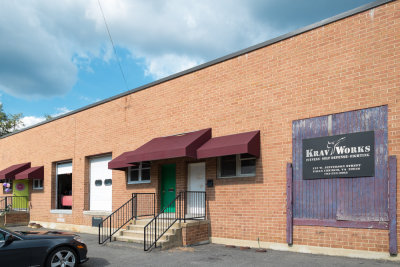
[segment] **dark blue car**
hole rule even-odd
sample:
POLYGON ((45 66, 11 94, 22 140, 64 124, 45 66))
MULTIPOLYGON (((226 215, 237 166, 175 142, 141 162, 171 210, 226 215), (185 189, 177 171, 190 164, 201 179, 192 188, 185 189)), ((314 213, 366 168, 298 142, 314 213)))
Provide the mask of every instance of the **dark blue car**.
POLYGON ((38 266, 65 267, 73 267, 88 260, 87 255, 87 248, 85 244, 80 238, 79 236, 71 233, 66 233, 55 231, 38 231, 22 232, 24 231, 13 232, 4 228, 0 228, 0 266, 5 267, 9 266, 12 267, 38 266))

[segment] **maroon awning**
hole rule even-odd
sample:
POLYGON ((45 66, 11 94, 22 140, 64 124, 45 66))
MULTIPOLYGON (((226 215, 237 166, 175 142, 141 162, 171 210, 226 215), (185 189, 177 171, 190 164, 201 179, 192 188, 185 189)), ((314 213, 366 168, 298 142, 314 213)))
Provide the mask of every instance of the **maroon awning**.
POLYGON ((17 174, 31 167, 31 163, 29 162, 27 163, 25 163, 13 165, 7 168, 0 171, 0 180, 7 179, 14 179, 16 174, 17 174))
POLYGON ((132 166, 135 164, 131 164, 127 163, 126 159, 126 155, 129 153, 134 152, 132 151, 128 152, 125 152, 119 156, 115 158, 108 163, 108 168, 110 169, 123 170, 128 167, 132 166))
POLYGON ((213 138, 208 141, 202 146, 197 150, 197 158, 206 158, 237 154, 247 153, 259 158, 260 152, 260 131, 253 131, 249 132, 236 134, 218 137, 213 138))
POLYGON ((119 164, 109 164, 109 169, 121 169, 137 162, 157 160, 181 157, 189 157, 196 158, 196 150, 211 138, 211 128, 202 130, 170 136, 154 138, 134 151, 126 152, 118 157, 119 159, 120 157, 119 164))
POLYGON ((39 166, 35 167, 32 167, 28 169, 17 174, 15 177, 16 180, 25 179, 43 179, 44 177, 44 166, 39 166))

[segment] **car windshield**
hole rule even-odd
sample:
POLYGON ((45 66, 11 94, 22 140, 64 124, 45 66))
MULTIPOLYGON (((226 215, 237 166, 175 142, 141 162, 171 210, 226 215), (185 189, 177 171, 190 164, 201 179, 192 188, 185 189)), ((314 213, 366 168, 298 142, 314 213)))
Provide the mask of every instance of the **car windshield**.
POLYGON ((12 231, 6 228, 2 227, 0 227, 0 230, 5 233, 7 234, 7 233, 12 235, 20 237, 24 235, 23 232, 17 231, 12 231))

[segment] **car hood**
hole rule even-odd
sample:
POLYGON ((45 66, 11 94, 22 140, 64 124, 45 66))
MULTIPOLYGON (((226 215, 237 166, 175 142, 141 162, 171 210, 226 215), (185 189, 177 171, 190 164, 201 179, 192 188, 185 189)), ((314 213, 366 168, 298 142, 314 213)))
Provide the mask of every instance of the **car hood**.
POLYGON ((65 238, 72 238, 77 235, 72 233, 57 231, 19 231, 16 233, 20 234, 23 238, 30 239, 46 239, 65 238))

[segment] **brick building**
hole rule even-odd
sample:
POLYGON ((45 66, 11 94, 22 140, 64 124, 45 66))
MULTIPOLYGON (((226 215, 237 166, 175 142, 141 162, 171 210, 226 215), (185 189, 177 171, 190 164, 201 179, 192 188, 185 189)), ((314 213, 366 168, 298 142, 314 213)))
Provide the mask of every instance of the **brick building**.
POLYGON ((377 258, 397 253, 397 240, 400 236, 395 218, 399 210, 396 162, 400 150, 400 1, 378 1, 271 40, 80 109, 1 138, 0 143, 0 177, 13 184, 9 193, 2 191, 0 196, 10 196, 26 186, 31 221, 50 227, 78 229, 91 228, 93 217, 103 217, 117 209, 132 197, 132 193, 155 193, 157 211, 171 200, 163 191, 176 195, 183 191, 204 190, 206 194, 206 216, 210 223, 208 231, 211 242, 226 244, 261 246, 287 250, 377 258), (358 138, 351 134, 373 132, 372 175, 347 175, 305 178, 304 139, 335 137, 358 138), (191 178, 191 172, 202 176, 200 185, 191 178), (166 177, 172 174, 174 178, 165 185, 166 177))

